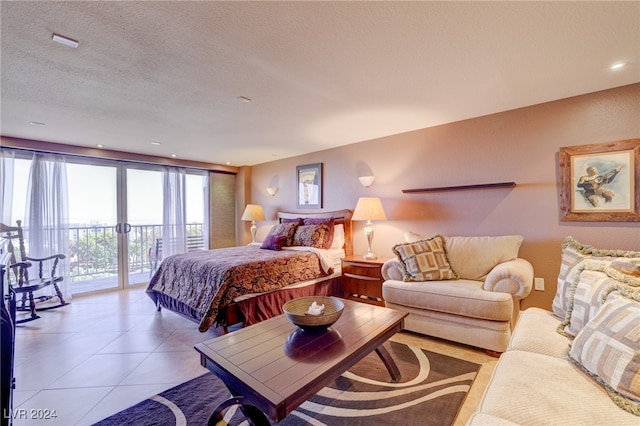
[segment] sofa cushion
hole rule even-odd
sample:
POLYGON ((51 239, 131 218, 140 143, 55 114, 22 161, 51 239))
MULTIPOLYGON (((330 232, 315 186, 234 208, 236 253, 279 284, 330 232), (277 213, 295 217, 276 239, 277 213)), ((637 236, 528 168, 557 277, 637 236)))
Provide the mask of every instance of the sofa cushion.
POLYGON ((570 342, 568 338, 560 334, 553 332, 561 322, 553 313, 540 308, 532 307, 521 312, 515 327, 510 341, 507 350, 517 350, 538 353, 564 359, 568 357, 569 346, 570 342))
POLYGON ((578 334, 572 344, 569 355, 579 366, 589 373, 606 388, 615 403, 624 409, 639 416, 640 414, 640 292, 628 289, 624 291, 617 290, 609 295, 606 301, 593 318, 578 334))
POLYGON ((408 243, 395 245, 392 249, 403 266, 404 276, 404 281, 415 281, 448 280, 457 279, 458 275, 452 270, 446 255, 444 242, 440 234, 431 238, 417 241, 413 243, 408 243))
POLYGON ((556 292, 552 304, 552 309, 555 315, 561 319, 565 319, 567 313, 571 288, 576 279, 576 275, 581 271, 579 268, 586 259, 592 262, 598 262, 603 267, 612 267, 626 273, 628 269, 631 271, 636 270, 640 271, 640 252, 633 251, 613 250, 607 250, 597 249, 592 246, 582 244, 570 236, 567 236, 563 244, 562 255, 559 275, 558 275, 556 292))
POLYGON ((523 237, 518 235, 511 235, 507 236, 489 236, 467 237, 458 236, 444 237, 447 255, 452 269, 458 274, 460 278, 475 280, 484 280, 489 272, 498 264, 507 261, 512 260, 518 257, 519 249, 523 241, 523 237))
POLYGON ((569 289, 567 310, 565 318, 558 330, 571 338, 577 335, 582 329, 596 314, 604 302, 603 296, 614 288, 629 286, 640 288, 640 279, 622 274, 619 270, 608 267, 598 262, 593 263, 587 260, 577 270, 577 275, 569 289))
POLYGON ((478 410, 486 414, 496 416, 521 425, 638 425, 638 417, 631 414, 615 405, 602 387, 595 384, 591 378, 566 360, 541 354, 514 350, 502 354, 480 404, 478 410))

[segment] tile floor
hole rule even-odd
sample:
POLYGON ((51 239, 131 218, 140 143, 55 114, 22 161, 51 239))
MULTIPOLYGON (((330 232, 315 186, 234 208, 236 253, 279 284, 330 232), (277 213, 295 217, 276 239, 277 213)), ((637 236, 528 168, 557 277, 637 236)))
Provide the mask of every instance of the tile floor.
MULTIPOLYGON (((15 366, 16 388, 14 395, 14 426, 35 425, 89 425, 164 390, 203 374, 208 371, 201 366, 193 344, 215 337, 218 333, 213 330, 203 334, 197 331, 196 324, 168 311, 156 312, 152 302, 144 293, 144 285, 130 289, 75 297, 70 305, 54 310, 42 312, 40 319, 17 326, 16 334, 16 359, 15 366), (32 408, 44 414, 49 410, 55 410, 56 418, 44 419, 29 418, 32 408)), ((462 426, 475 409, 497 361, 480 350, 404 332, 394 336, 393 340, 452 355, 482 364, 482 368, 455 423, 462 426)))

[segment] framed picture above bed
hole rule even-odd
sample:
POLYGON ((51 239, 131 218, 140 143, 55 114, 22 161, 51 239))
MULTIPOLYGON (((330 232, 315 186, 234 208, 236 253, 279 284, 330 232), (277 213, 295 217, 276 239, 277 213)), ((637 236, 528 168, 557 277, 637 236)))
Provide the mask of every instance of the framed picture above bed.
POLYGON ((301 208, 318 209, 322 208, 322 163, 316 163, 314 164, 304 165, 296 167, 297 194, 297 208, 301 208))
POLYGON ((559 153, 560 175, 561 181, 560 194, 562 221, 613 221, 636 222, 640 221, 640 138, 609 143, 577 146, 561 148, 559 153))

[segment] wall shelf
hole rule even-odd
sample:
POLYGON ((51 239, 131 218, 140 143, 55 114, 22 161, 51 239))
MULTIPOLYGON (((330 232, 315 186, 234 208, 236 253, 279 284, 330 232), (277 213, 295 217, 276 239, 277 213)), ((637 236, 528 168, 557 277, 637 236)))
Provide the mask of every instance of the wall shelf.
POLYGON ((512 188, 516 186, 516 182, 501 182, 499 183, 476 184, 472 185, 464 185, 444 187, 425 188, 417 189, 403 189, 402 192, 405 193, 414 193, 437 192, 453 191, 468 190, 489 189, 504 188, 512 188))

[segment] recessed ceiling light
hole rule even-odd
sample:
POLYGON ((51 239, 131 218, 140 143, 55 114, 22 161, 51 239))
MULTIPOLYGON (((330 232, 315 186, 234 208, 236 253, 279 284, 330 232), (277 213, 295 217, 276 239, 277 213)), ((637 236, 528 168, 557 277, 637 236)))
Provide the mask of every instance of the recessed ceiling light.
POLYGON ((237 99, 241 102, 246 103, 250 103, 252 101, 251 98, 244 96, 238 96, 237 99))
POLYGON ((625 62, 618 62, 613 64, 608 68, 611 70, 618 70, 626 66, 628 64, 625 62))
POLYGON ((79 44, 79 42, 75 40, 54 33, 52 36, 52 40, 59 43, 73 48, 77 48, 79 44))
POLYGON ((33 121, 30 121, 29 124, 31 125, 44 126, 45 124, 45 123, 33 121))
POLYGON ((172 159, 173 158, 176 158, 178 156, 175 154, 171 154, 172 159))
POLYGON ((96 144, 97 148, 102 148, 105 146, 101 144, 97 144, 97 146, 96 144))
POLYGON ((231 165, 231 162, 227 161, 226 164, 227 165, 231 165))
POLYGON ((151 144, 151 145, 160 146, 161 144, 161 143, 156 141, 152 141, 151 144))

